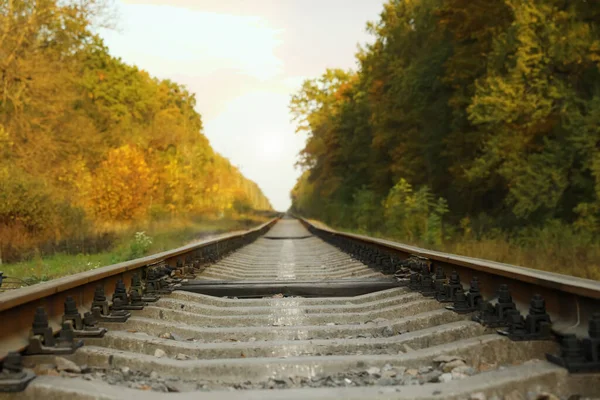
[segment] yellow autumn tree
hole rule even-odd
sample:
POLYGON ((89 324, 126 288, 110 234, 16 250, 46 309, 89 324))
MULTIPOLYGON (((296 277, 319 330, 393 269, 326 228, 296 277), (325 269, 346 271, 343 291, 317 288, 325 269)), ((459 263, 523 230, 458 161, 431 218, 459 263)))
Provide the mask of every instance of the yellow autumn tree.
POLYGON ((106 222, 124 222, 139 219, 145 216, 150 205, 154 179, 150 169, 145 160, 143 152, 133 146, 127 145, 109 151, 107 158, 94 173, 94 178, 87 192, 86 207, 88 211, 96 220, 106 222))
POLYGON ((255 209, 271 209, 270 204, 258 187, 247 179, 224 158, 215 153, 204 135, 201 116, 196 110, 196 96, 177 82, 156 79, 147 72, 111 56, 103 41, 94 32, 111 19, 110 2, 103 0, 37 0, 33 1, 0 1, 0 173, 0 261, 9 262, 27 258, 37 250, 47 254, 65 249, 82 249, 85 242, 94 242, 96 234, 117 228, 130 229, 150 222, 173 217, 214 217, 231 208, 232 192, 242 187, 255 209))

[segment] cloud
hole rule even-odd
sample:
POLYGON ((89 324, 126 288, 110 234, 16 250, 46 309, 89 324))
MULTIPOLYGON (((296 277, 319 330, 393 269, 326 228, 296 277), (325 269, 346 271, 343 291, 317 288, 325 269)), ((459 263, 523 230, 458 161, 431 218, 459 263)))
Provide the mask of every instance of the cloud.
POLYGON ((275 76, 281 72, 283 63, 275 54, 276 49, 281 43, 280 32, 270 27, 267 21, 261 17, 221 14, 212 12, 192 11, 181 8, 161 5, 135 5, 123 4, 119 9, 121 16, 119 25, 121 31, 103 31, 102 35, 110 45, 110 52, 161 76, 166 76, 174 73, 202 75, 210 74, 223 69, 230 69, 249 76, 264 80, 275 76))

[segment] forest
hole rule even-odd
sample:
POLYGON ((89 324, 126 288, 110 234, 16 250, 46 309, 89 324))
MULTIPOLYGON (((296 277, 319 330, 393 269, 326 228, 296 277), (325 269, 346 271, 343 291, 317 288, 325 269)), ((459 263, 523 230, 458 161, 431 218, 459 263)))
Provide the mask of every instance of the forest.
POLYGON ((195 96, 173 81, 156 79, 144 71, 112 56, 93 28, 105 23, 106 16, 102 2, 91 0, 62 1, 58 0, 15 1, 0 1, 0 263, 19 259, 30 251, 75 238, 81 241, 149 221, 190 216, 213 216, 271 209, 270 203, 255 183, 247 179, 226 159, 214 151, 204 135, 201 116, 195 110, 195 96))
POLYGON ((293 211, 342 229, 378 235, 441 250, 581 276, 600 280, 600 2, 581 0, 392 0, 385 4, 379 20, 367 25, 373 41, 361 47, 356 55, 357 71, 330 69, 317 79, 306 80, 289 105, 299 130, 307 132, 309 137, 297 163, 305 170, 291 194, 293 211))

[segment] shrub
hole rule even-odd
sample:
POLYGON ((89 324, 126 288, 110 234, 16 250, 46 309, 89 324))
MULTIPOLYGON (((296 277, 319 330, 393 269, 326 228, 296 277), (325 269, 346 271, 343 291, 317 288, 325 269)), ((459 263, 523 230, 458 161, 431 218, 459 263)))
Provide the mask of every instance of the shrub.
POLYGON ((130 245, 130 251, 128 259, 132 259, 139 258, 145 255, 148 251, 153 242, 151 237, 144 232, 136 232, 133 240, 130 245))

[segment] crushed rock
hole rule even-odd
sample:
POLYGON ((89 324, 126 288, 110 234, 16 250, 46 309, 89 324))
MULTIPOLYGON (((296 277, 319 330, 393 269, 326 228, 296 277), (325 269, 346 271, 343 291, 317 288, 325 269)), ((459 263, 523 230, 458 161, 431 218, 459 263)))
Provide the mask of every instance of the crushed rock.
POLYGON ((384 337, 389 337, 394 336, 397 334, 391 326, 385 326, 380 334, 384 337))
POLYGON ((54 360, 56 365, 56 369, 59 371, 63 371, 75 373, 81 373, 81 368, 75 363, 74 362, 62 357, 61 357, 56 356, 54 360))
MULTIPOLYGON (((303 376, 297 376, 282 378, 273 378, 263 381, 247 381, 235 383, 222 382, 218 380, 187 380, 176 377, 162 377, 156 372, 149 373, 138 371, 133 371, 127 367, 85 373, 80 376, 84 379, 92 381, 100 380, 113 385, 123 386, 140 390, 148 390, 166 393, 171 392, 184 392, 218 390, 281 389, 302 388, 377 386, 394 386, 421 385, 429 383, 447 382, 467 378, 470 373, 475 374, 477 371, 460 360, 461 365, 457 365, 451 372, 443 372, 442 363, 449 364, 459 359, 447 357, 444 362, 440 361, 435 362, 433 366, 423 366, 419 368, 408 368, 398 365, 386 364, 382 367, 361 365, 357 368, 341 373, 309 377, 303 376)), ((189 357, 183 354, 178 354, 176 358, 181 359, 189 357)), ((556 400, 550 396, 549 400, 556 400)))
POLYGON ((451 373, 458 373, 463 374, 469 376, 475 375, 476 371, 475 369, 469 366, 465 365, 451 369, 451 373))
POLYGON ((466 361, 463 357, 455 355, 442 355, 435 357, 432 362, 439 363, 448 363, 457 360, 466 361))
POLYGON ((445 372, 451 372, 454 368, 461 367, 466 365, 466 363, 462 360, 456 359, 458 360, 449 361, 451 362, 441 364, 441 369, 445 372))

